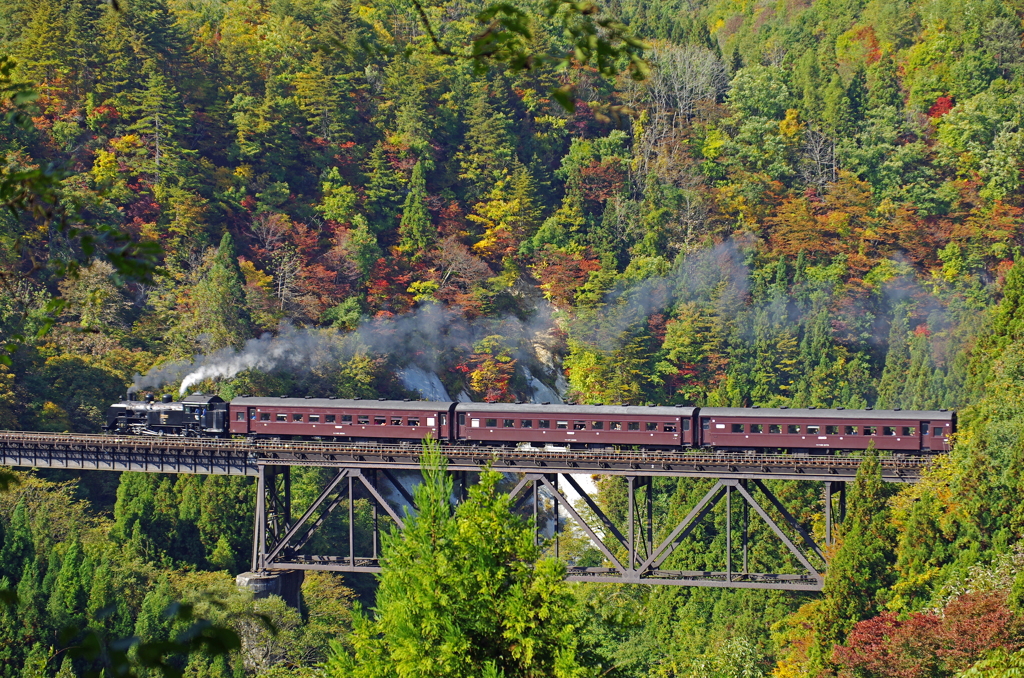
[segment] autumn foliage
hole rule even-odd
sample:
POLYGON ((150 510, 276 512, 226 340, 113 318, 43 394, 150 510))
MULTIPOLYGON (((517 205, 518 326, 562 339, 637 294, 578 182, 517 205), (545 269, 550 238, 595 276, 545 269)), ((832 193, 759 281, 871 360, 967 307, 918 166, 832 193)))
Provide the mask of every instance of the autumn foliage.
POLYGON ((980 659, 990 650, 1002 648, 1012 651, 1024 646, 1024 622, 1007 607, 1005 591, 966 593, 954 599, 939 611, 912 612, 903 619, 890 611, 856 624, 844 645, 836 648, 832 660, 841 667, 840 677, 869 676, 873 678, 927 678, 953 676, 980 659))

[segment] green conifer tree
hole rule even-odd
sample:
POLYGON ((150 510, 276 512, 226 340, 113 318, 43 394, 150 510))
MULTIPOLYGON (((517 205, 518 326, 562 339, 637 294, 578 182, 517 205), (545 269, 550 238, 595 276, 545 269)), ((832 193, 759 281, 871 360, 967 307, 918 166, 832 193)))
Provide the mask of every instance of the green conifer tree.
POLYGON ((464 144, 458 155, 460 162, 459 177, 465 184, 466 201, 472 204, 482 199, 490 193, 496 184, 506 178, 512 170, 515 159, 515 146, 511 134, 507 117, 491 105, 486 90, 481 88, 476 94, 469 111, 467 121, 468 128, 464 144))
POLYGON ((162 576, 155 587, 148 592, 144 598, 135 625, 134 634, 144 642, 164 641, 169 639, 173 621, 165 615, 165 611, 174 600, 173 593, 167 576, 162 576))
POLYGON ((890 106, 901 109, 903 101, 896 64, 891 54, 887 52, 882 55, 880 59, 869 67, 868 73, 869 77, 868 106, 869 110, 875 110, 884 106, 890 106))
POLYGON ((368 277, 369 273, 382 255, 377 238, 371 229, 367 220, 362 214, 355 214, 352 221, 352 228, 349 233, 348 248, 350 254, 364 280, 368 277))
POLYGON ((814 644, 811 651, 812 669, 809 675, 818 675, 819 671, 829 665, 833 647, 843 642, 855 623, 879 613, 877 593, 891 585, 895 579, 897 533, 891 522, 887 500, 891 493, 885 485, 877 456, 870 453, 861 464, 849 494, 849 513, 841 529, 839 548, 829 564, 820 611, 814 623, 814 644))
POLYGON ((878 395, 876 406, 881 409, 898 407, 902 407, 904 393, 907 388, 907 376, 910 364, 908 313, 906 306, 902 305, 895 310, 890 332, 885 364, 878 388, 878 395))
POLYGON ((20 674, 20 678, 49 678, 49 673, 47 667, 51 654, 41 643, 35 643, 27 655, 22 669, 20 674))
POLYGON ((846 89, 846 97, 850 104, 850 115, 852 122, 856 123, 862 121, 867 113, 868 99, 869 94, 867 84, 867 77, 864 67, 859 67, 854 73, 846 89))
POLYGON ((379 142, 373 148, 368 159, 365 189, 365 208, 370 228, 376 235, 390 231, 395 227, 403 182, 401 176, 389 163, 383 143, 379 142))
POLYGON ((251 334, 251 321, 246 303, 243 275, 239 267, 232 237, 225 232, 213 257, 207 262, 204 273, 193 291, 191 314, 184 329, 190 337, 197 339, 202 335, 204 345, 209 349, 219 349, 227 346, 240 347, 251 334))
POLYGON ((10 523, 4 535, 3 546, 0 550, 0 576, 6 577, 12 581, 17 581, 23 572, 25 564, 32 561, 34 554, 32 535, 24 497, 15 507, 10 523))
POLYGON ((824 120, 830 131, 838 137, 851 136, 854 132, 854 116, 853 105, 849 98, 847 89, 844 85, 839 74, 835 73, 831 78, 824 94, 824 110, 823 114, 824 120))
POLYGON ((399 228, 399 241, 398 248, 401 252, 411 255, 415 255, 429 249, 436 239, 436 230, 432 224, 426 204, 426 183, 425 162, 421 160, 417 162, 413 169, 408 193, 402 211, 402 216, 399 228))
POLYGON ((571 611, 571 595, 563 580, 564 566, 551 558, 538 561, 542 551, 535 543, 531 524, 511 512, 511 498, 498 489, 499 473, 485 472, 453 514, 449 501, 453 484, 436 446, 429 446, 423 460, 424 483, 414 490, 418 514, 407 516, 404 531, 385 537, 383 563, 374 619, 359 614, 351 638, 353 655, 336 645, 325 669, 329 678, 406 676, 455 678, 489 676, 550 676, 557 678, 584 676, 590 673, 579 647, 579 635, 571 611))
POLYGON ((47 608, 50 624, 58 630, 78 627, 84 621, 85 593, 81 576, 81 567, 83 563, 83 553, 79 535, 71 535, 69 548, 62 561, 50 593, 47 608))
POLYGON ((181 104, 180 96, 174 86, 161 71, 155 61, 148 61, 145 67, 145 83, 143 88, 133 94, 130 109, 135 120, 128 128, 140 135, 146 142, 151 154, 143 170, 153 175, 155 183, 160 183, 182 151, 177 139, 180 132, 187 124, 190 117, 181 104))
POLYGON ((56 0, 39 0, 35 5, 35 9, 21 39, 21 48, 18 54, 25 76, 35 81, 44 82, 53 82, 66 73, 66 65, 62 46, 68 45, 65 39, 65 29, 60 3, 56 0))

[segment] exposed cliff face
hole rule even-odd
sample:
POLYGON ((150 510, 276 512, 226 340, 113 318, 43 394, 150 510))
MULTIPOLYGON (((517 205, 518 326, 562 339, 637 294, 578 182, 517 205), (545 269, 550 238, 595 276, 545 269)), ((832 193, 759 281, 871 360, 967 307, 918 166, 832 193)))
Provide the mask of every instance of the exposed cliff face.
POLYGON ((554 326, 549 326, 536 331, 528 338, 532 354, 531 364, 523 366, 524 374, 533 391, 535 401, 562 402, 564 394, 568 391, 569 387, 562 368, 562 359, 565 346, 554 326))

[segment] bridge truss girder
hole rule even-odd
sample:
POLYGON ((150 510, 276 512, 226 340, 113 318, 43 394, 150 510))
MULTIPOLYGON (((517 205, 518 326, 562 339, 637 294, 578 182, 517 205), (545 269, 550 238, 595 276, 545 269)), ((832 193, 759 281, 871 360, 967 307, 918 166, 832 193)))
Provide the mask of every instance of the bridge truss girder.
MULTIPOLYGON (((570 473, 523 473, 509 494, 517 511, 531 507, 538 540, 543 539, 542 531, 553 523, 551 545, 558 558, 559 538, 570 522, 584 533, 609 566, 602 567, 566 566, 569 581, 818 591, 823 587, 825 555, 806 528, 799 523, 761 479, 721 477, 662 540, 654 539, 653 475, 626 475, 629 508, 624 526, 616 526, 570 473), (681 543, 721 504, 725 504, 725 569, 721 571, 687 571, 663 567, 681 543), (748 571, 749 531, 751 512, 762 520, 804 571, 793 573, 768 573, 748 571), (592 518, 582 515, 563 490, 566 485, 581 497, 592 518), (733 502, 739 502, 741 517, 736 520, 733 502)), ((292 516, 289 466, 259 465, 255 528, 252 571, 300 569, 374 573, 380 571, 380 536, 382 528, 393 526, 404 530, 404 518, 386 495, 398 495, 407 506, 413 506, 413 497, 390 470, 355 467, 334 467, 335 475, 301 516, 292 516), (347 543, 338 545, 340 554, 305 555, 303 551, 319 528, 339 509, 347 510, 347 543), (369 501, 371 513, 369 552, 357 555, 355 504, 357 493, 369 501)), ((845 482, 825 481, 826 543, 831 543, 836 494, 839 499, 838 516, 845 512, 845 482)), ((468 473, 456 471, 456 498, 464 499, 468 473)))

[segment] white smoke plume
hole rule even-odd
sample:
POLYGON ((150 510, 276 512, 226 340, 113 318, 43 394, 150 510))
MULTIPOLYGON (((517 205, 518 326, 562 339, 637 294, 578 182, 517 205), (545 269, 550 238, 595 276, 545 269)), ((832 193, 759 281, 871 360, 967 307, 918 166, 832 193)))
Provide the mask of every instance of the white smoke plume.
POLYGON ((258 338, 248 340, 240 349, 225 348, 185 361, 168 364, 136 377, 131 390, 154 389, 181 380, 180 393, 184 394, 203 380, 229 379, 247 370, 254 369, 266 372, 281 370, 303 373, 320 366, 341 361, 361 352, 393 356, 400 365, 431 373, 444 364, 444 354, 453 351, 467 352, 481 337, 499 333, 513 346, 526 343, 531 335, 550 329, 551 315, 547 306, 542 306, 531 320, 523 321, 513 317, 469 321, 455 311, 436 304, 426 304, 409 313, 392 318, 368 320, 350 334, 331 329, 298 328, 283 322, 275 334, 267 333, 258 338))

